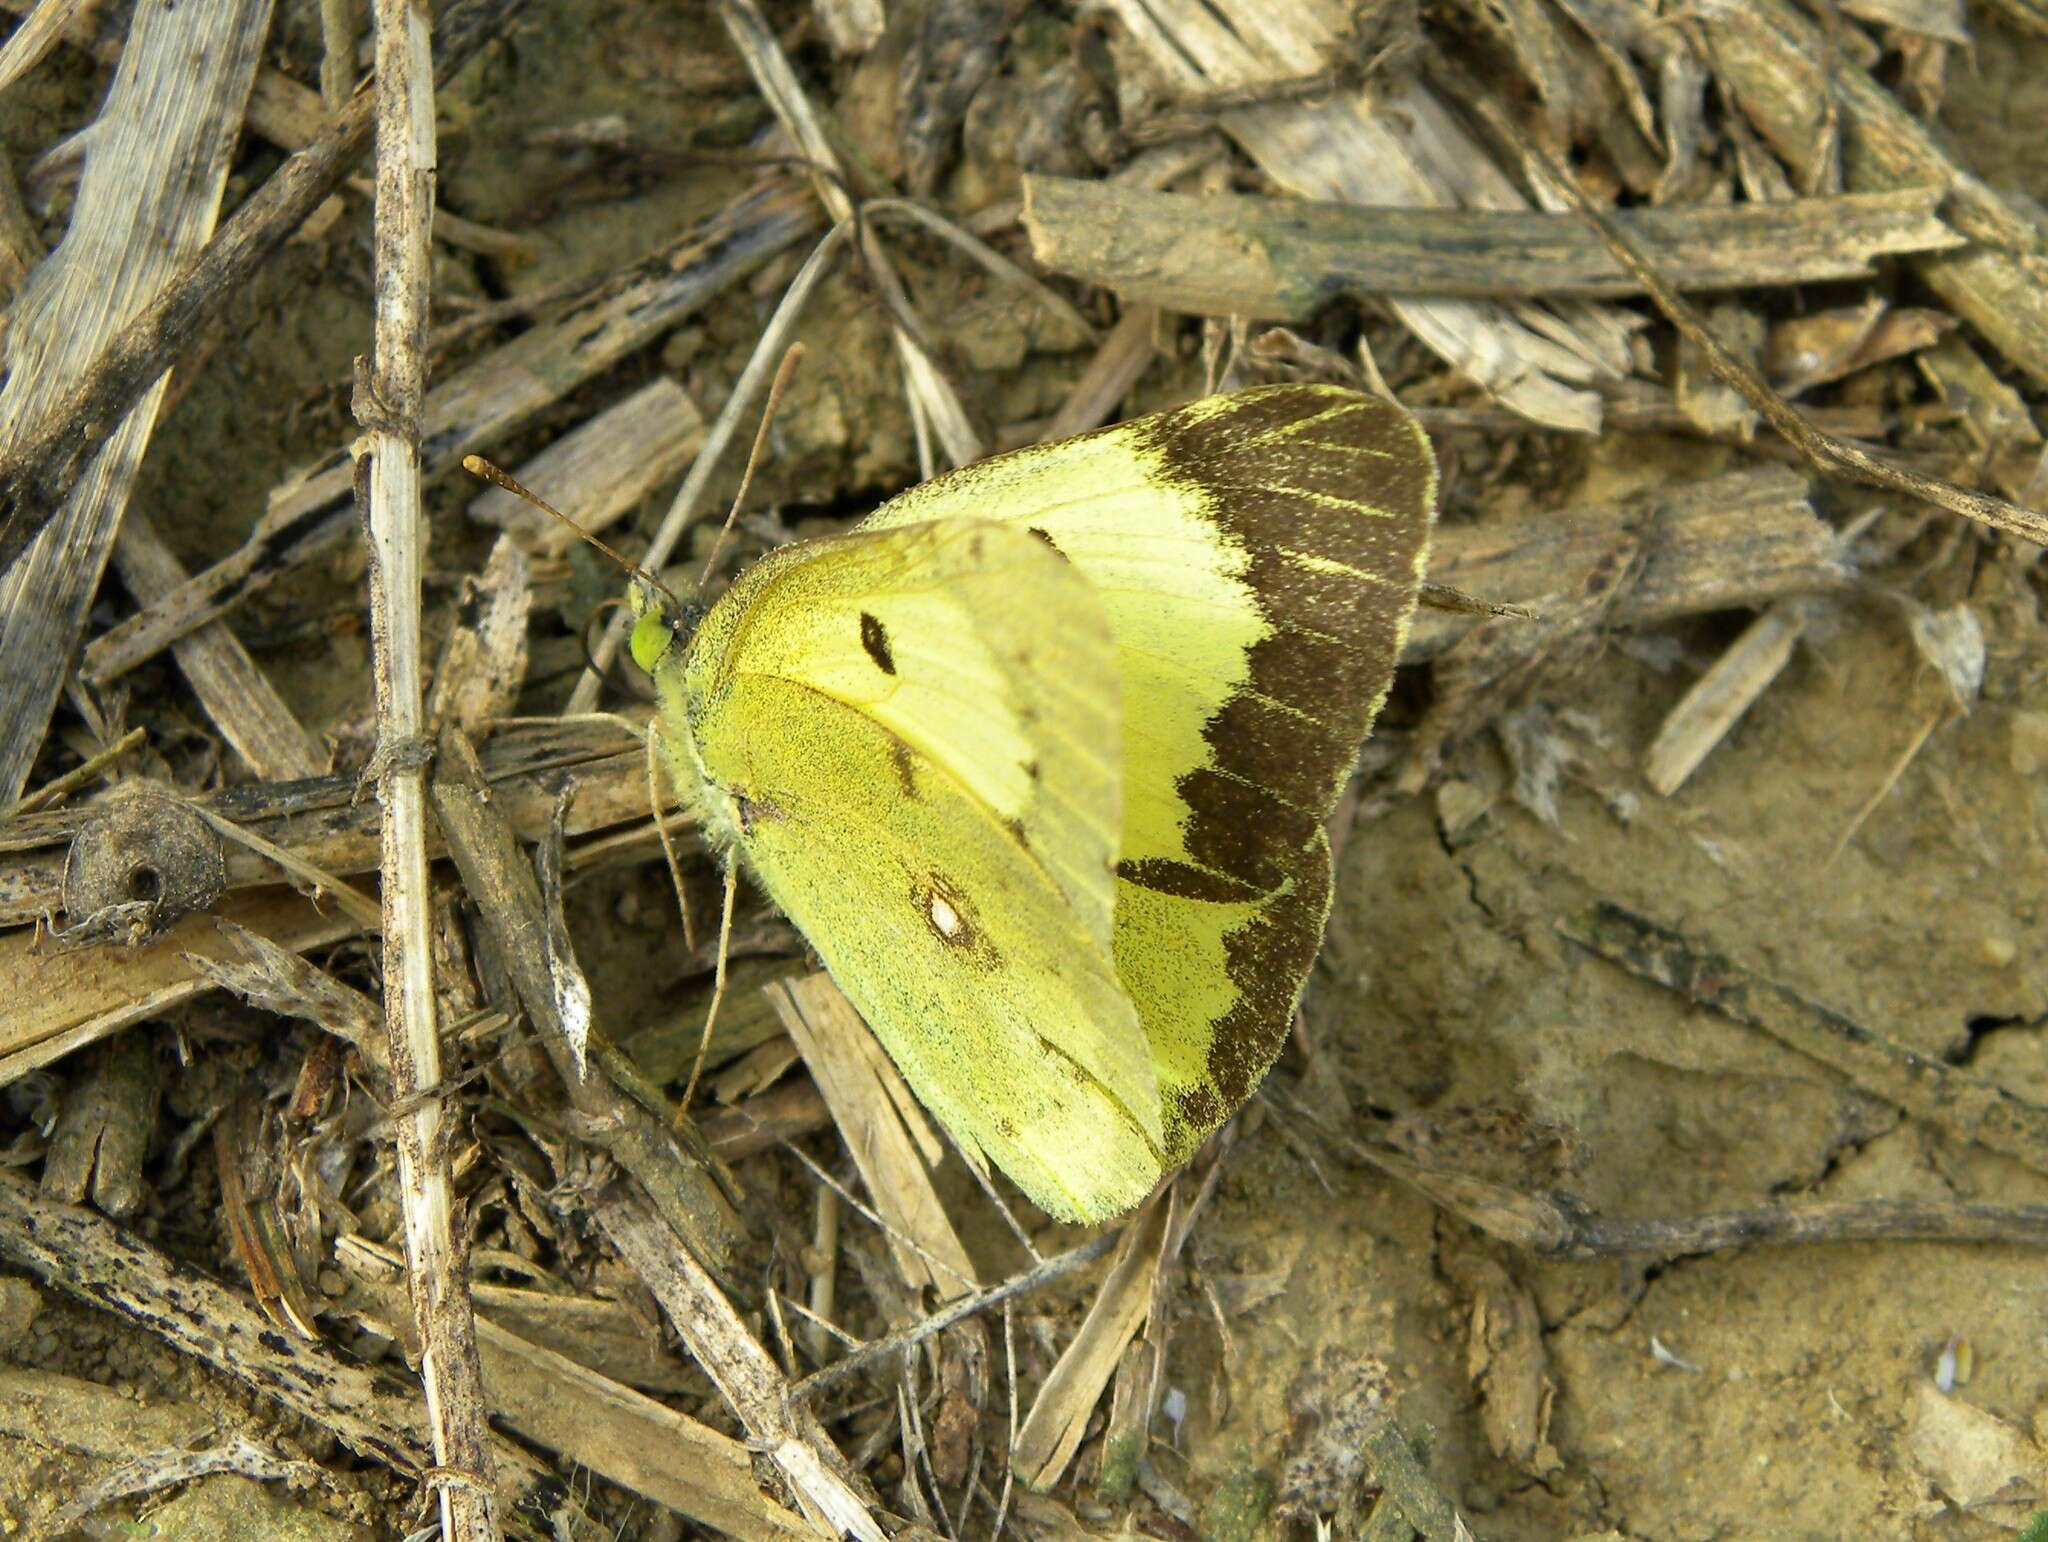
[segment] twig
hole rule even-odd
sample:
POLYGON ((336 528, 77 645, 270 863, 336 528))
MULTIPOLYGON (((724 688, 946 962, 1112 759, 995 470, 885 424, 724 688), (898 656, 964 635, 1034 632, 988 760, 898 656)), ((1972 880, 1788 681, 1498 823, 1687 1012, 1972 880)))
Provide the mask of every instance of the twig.
MULTIPOLYGON (((1883 460, 1854 443, 1819 430, 1767 383, 1755 367, 1722 344, 1700 315, 1609 216, 1595 207, 1555 152, 1536 143, 1484 92, 1472 86, 1467 106, 1518 150, 1527 165, 1542 170, 1556 193, 1597 231, 1613 256, 1645 289, 1661 313, 1706 358, 1715 375, 1740 394, 1782 436, 1820 470, 1909 496, 2038 544, 2048 545, 2048 518, 2000 498, 1883 460)), ((1436 64, 1450 85, 1469 80, 1447 61, 1436 64)))
POLYGON ((86 785, 141 745, 147 739, 147 730, 139 727, 131 730, 114 744, 96 753, 71 771, 57 777, 18 801, 0 817, 0 821, 11 820, 61 802, 73 792, 86 785))
POLYGON ((424 736, 420 608, 420 415, 425 392, 424 336, 429 289, 435 157, 432 56, 423 0, 378 0, 375 8, 377 196, 375 209, 376 323, 373 360, 358 364, 357 419, 363 426, 367 468, 359 460, 358 487, 367 485, 371 622, 378 730, 377 795, 384 812, 382 878, 385 1001, 393 1098, 419 1100, 411 1113, 394 1121, 407 1259, 436 1459, 442 1536, 467 1542, 495 1542, 500 1533, 466 1259, 449 1171, 449 1110, 433 1093, 443 1078, 436 1011, 426 841, 428 748, 424 736))
POLYGON ((481 913, 484 942, 515 989, 590 1138, 641 1184, 670 1230, 715 1274, 729 1274, 744 1238, 744 1228, 721 1190, 716 1169, 693 1125, 647 1109, 620 1081, 620 1071, 631 1064, 594 1032, 589 1039, 595 1075, 579 1075, 569 1053, 554 977, 540 943, 552 927, 534 871, 519 855, 517 842, 486 782, 473 749, 458 730, 444 728, 433 787, 434 805, 467 890, 481 913))
POLYGON ((1388 1497, 1398 1505, 1409 1523, 1431 1542, 1470 1542, 1472 1534, 1454 1505, 1430 1475, 1394 1421, 1380 1410, 1361 1410, 1364 1426, 1361 1438, 1376 1477, 1388 1497))
MULTIPOLYGON (((126 1229, 90 1210, 42 1201, 16 1174, 0 1174, 0 1256, 92 1306, 133 1320, 180 1351, 235 1379, 333 1435, 346 1449, 415 1478, 432 1461, 413 1393, 395 1375, 344 1358, 322 1346, 285 1339, 241 1292, 230 1289, 162 1253, 126 1229)), ((532 1464, 501 1443, 508 1473, 522 1489, 533 1479, 532 1464)))
POLYGON ((792 1399, 809 1398, 865 1368, 908 1349, 963 1320, 1030 1293, 1110 1252, 1122 1238, 1122 1232, 1113 1228, 1064 1253, 1058 1254, 1001 1282, 959 1296, 926 1317, 848 1352, 842 1359, 792 1384, 792 1399))
POLYGON ((2001 1152, 2037 1172, 2048 1173, 2048 1108, 2025 1100, 1985 1078, 1910 1049, 1674 932, 1608 902, 1557 922, 1559 932, 1592 953, 1774 1039, 1801 1054, 1833 1068, 1859 1089, 1886 1101, 1958 1138, 2001 1152))
POLYGON ((1499 1241, 1542 1258, 1564 1261, 1636 1256, 1678 1258, 1738 1247, 1884 1242, 1978 1243, 2048 1247, 2048 1207, 1867 1201, 1794 1203, 1753 1209, 1674 1217, 1612 1217, 1593 1214, 1571 1195, 1552 1191, 1524 1191, 1468 1175, 1435 1169, 1367 1142, 1334 1136, 1343 1152, 1416 1188, 1433 1203, 1499 1241))
MULTIPOLYGON (((1279 102, 1229 113, 1221 126, 1279 188, 1302 197, 1372 206, 1503 206, 1504 181, 1491 159, 1436 95, 1412 85, 1391 101, 1347 90, 1312 103, 1279 102)), ((1536 422, 1584 433, 1599 431, 1603 408, 1588 383, 1627 372, 1623 316, 1605 302, 1527 317, 1501 302, 1395 299, 1387 307, 1429 349, 1500 402, 1536 422)), ((1105 5, 1130 31, 1133 41, 1179 95, 1261 90, 1342 52, 1343 7, 1310 5, 1216 7, 1205 0, 1107 0, 1105 5)))
MULTIPOLYGON (((1155 192, 1032 174, 1024 179, 1023 223, 1042 267, 1117 291, 1125 301, 1165 304, 1182 313, 1303 321, 1341 295, 1626 298, 1644 286, 1573 216, 1536 210, 1373 208, 1304 199, 1155 192)), ((1774 287, 1875 276, 1877 258, 1906 252, 1953 250, 1966 240, 1937 216, 1938 187, 1752 204, 1631 209, 1616 220, 1658 262, 1674 267, 1688 292, 1774 287)))
POLYGON ((860 1542, 883 1542, 883 1533, 840 1456, 810 1411, 794 1403, 780 1371, 731 1304, 660 1220, 635 1197, 616 1192, 599 1197, 596 1214, 605 1235, 658 1301, 683 1340, 757 1444, 780 1469, 810 1516, 823 1519, 835 1536, 853 1535, 860 1542))
MULTIPOLYGON (((371 96, 359 92, 322 136, 288 159, 130 323, 108 343, 73 388, 21 434, 0 461, 0 571, 10 566, 58 509, 103 441, 103 425, 119 420, 228 305, 244 297, 253 274, 313 210, 331 194, 368 142, 372 111, 371 96)), ((453 0, 442 20, 436 53, 445 71, 458 69, 525 0, 453 0)))
POLYGON ((1837 10, 1812 11, 1780 0, 1755 0, 1743 5, 1702 7, 1693 14, 1721 91, 1737 110, 1730 119, 1747 118, 1801 180, 1839 164, 1850 185, 1861 191, 1916 185, 1944 188, 1944 217, 1972 241, 1960 252, 1908 258, 1908 264, 1945 305, 2037 384, 2048 381, 2048 279, 2035 221, 1954 160, 1935 133, 1908 112, 1897 92, 1838 50, 1822 18, 1840 19, 1837 10))

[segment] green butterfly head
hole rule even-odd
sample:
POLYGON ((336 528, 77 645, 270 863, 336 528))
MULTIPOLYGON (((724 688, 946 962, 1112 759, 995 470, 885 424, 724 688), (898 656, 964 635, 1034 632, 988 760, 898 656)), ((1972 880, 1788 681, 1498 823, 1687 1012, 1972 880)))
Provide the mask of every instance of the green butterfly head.
POLYGON ((649 675, 654 675, 673 648, 678 659, 707 612, 698 602, 679 602, 668 592, 656 590, 636 580, 629 588, 628 601, 636 618, 629 645, 633 660, 649 675))

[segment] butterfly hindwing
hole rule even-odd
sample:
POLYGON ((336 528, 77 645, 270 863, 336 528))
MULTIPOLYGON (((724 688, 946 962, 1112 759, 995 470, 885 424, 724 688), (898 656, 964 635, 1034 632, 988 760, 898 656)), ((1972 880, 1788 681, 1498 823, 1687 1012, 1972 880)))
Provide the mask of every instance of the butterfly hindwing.
POLYGON ((1018 524, 1070 560, 1099 594, 1114 635, 1123 709, 1123 813, 1114 904, 1114 965, 1142 1020, 1165 1104, 1167 1162, 1175 1163, 1245 1099, 1282 1047, 1329 908, 1330 858, 1324 824, 1391 681, 1426 564, 1435 494, 1435 463, 1423 431, 1398 407, 1339 388, 1282 385, 1214 397, 1081 438, 1010 453, 920 485, 884 506, 863 528, 901 528, 962 514, 1018 524))
POLYGON ((1114 634, 1095 589, 1042 541, 1017 526, 951 517, 784 547, 750 570, 703 623, 684 659, 658 669, 669 758, 715 839, 736 845, 773 900, 801 928, 921 1097, 971 1155, 995 1160, 1048 1212, 1078 1219, 1128 1209, 1159 1179, 1165 1135, 1157 1072, 1113 958, 1114 867, 1121 820, 1121 706, 1114 634))

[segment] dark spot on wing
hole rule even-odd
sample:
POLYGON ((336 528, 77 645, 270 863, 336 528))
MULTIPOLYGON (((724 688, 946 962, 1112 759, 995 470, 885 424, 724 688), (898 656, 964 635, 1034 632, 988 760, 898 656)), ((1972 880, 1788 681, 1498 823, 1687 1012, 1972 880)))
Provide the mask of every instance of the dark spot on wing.
POLYGON ((870 613, 862 611, 859 618, 861 642, 864 650, 879 669, 886 675, 893 676, 897 673, 886 630, 880 620, 870 613))
POLYGON ((892 764, 901 790, 907 798, 916 801, 921 796, 916 777, 916 757, 908 745, 899 740, 891 740, 890 752, 892 764))
POLYGON ((1027 527, 1030 534, 1040 540, 1047 547, 1064 560, 1068 560, 1065 554, 1046 530, 1035 526, 1027 527))
POLYGON ((1136 861, 1118 861, 1115 870, 1117 878, 1139 887, 1173 897, 1217 903, 1246 903, 1258 899, 1262 891, 1243 880, 1190 863, 1171 859, 1150 858, 1136 861))
POLYGON ((913 899, 927 927, 940 942, 962 954, 966 960, 984 969, 994 969, 1000 962, 1000 956, 980 924, 977 911, 967 896, 941 874, 929 873, 913 882, 913 899))

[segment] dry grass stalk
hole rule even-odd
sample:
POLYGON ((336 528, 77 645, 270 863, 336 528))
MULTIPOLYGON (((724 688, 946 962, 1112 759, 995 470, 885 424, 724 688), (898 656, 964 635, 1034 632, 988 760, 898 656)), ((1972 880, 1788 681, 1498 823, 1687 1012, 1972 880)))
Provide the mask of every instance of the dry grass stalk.
POLYGON ((371 363, 359 366, 356 414, 365 431, 372 657, 378 730, 377 797, 382 809, 383 975, 392 1090, 401 1110, 393 1120, 407 1260, 434 1451, 442 1532, 462 1542, 494 1542, 501 1533, 496 1509, 486 1401, 476 1347, 464 1237, 451 1182, 452 1109, 446 1102, 436 1003, 426 845, 428 745, 422 697, 420 444, 436 157, 430 36, 425 8, 415 0, 379 0, 376 9, 376 333, 371 363))
POLYGON ((235 823, 203 804, 187 800, 186 806, 220 836, 241 846, 291 878, 299 880, 314 898, 330 900, 359 924, 373 928, 380 924, 382 913, 378 904, 331 872, 297 854, 235 823))
MULTIPOLYGON (((1820 470, 1907 495, 2038 544, 2048 544, 2048 518, 2003 499, 1878 457, 1849 440, 1824 432, 1807 420, 1764 380, 1755 367, 1723 345, 1701 317, 1613 219, 1593 206, 1563 161, 1547 148, 1537 146, 1503 110, 1474 89, 1473 110, 1506 140, 1524 149, 1526 163, 1543 171, 1555 192, 1599 233, 1617 260, 1637 277, 1662 312, 1688 342, 1704 354, 1716 375, 1743 396, 1767 422, 1820 470)), ((2043 304, 2043 367, 2048 369, 2048 285, 2029 278, 2030 289, 2043 304)), ((1440 60, 1435 73, 1452 84, 1470 78, 1440 60)))
MULTIPOLYGON (((560 315, 534 326, 441 382, 424 401, 422 428, 436 449, 425 475, 437 476, 455 467, 464 453, 487 448, 582 383, 597 376, 729 288, 814 227, 815 215, 802 195, 769 186, 743 195, 725 209, 692 226, 669 249, 655 254, 560 315)), ((351 473, 346 453, 338 452, 293 474, 271 492, 266 511, 242 547, 100 637, 87 647, 81 671, 93 683, 105 683, 153 656, 186 632, 221 613, 344 537, 352 530, 351 473)))
POLYGON ((1045 1489, 1058 1481, 1077 1451, 1094 1408, 1118 1368, 1126 1346, 1151 1315, 1154 1293, 1163 1288, 1162 1270, 1179 1225, 1178 1184, 1162 1188, 1125 1224, 1117 1255, 1079 1330, 1046 1378, 1011 1448, 1011 1462, 1018 1477, 1028 1488, 1045 1489))
MULTIPOLYGON (((233 632, 225 624, 209 623, 175 643, 173 653, 182 673, 221 737, 259 780, 290 780, 319 776, 327 770, 330 757, 298 721, 233 632)), ((125 515, 113 552, 114 565, 128 591, 139 604, 148 605, 184 583, 188 575, 143 510, 133 508, 125 515)))
MULTIPOLYGON (((691 522, 703 512, 703 493, 724 455, 763 391, 778 377, 803 309, 834 263, 840 246, 852 235, 851 221, 841 221, 826 232, 789 284, 757 342, 642 557, 642 566, 656 571, 668 561, 691 522)), ((603 688, 605 671, 616 658, 632 627, 629 613, 614 614, 590 655, 590 664, 573 689, 564 710, 567 716, 594 711, 603 688)))
MULTIPOLYGON (((103 347, 165 291, 179 265, 204 246, 213 229, 271 10, 271 0, 236 0, 218 6, 139 12, 93 138, 70 227, 55 251, 38 266, 8 314, 8 377, 0 392, 0 415, 10 456, 32 442, 36 427, 66 407, 69 393, 103 347)), ((161 372, 139 384, 126 410, 97 420, 79 448, 74 475, 47 512, 49 532, 0 556, 0 650, 10 662, 0 685, 0 803, 18 798, 40 747, 152 431, 166 383, 161 372)), ((0 517, 0 548, 6 547, 6 522, 0 517)))
POLYGON ((668 1318, 746 1428, 751 1441, 777 1465, 813 1523, 832 1536, 852 1535, 862 1542, 884 1542, 884 1536, 852 1472, 812 1414, 791 1402, 787 1381, 712 1279, 685 1250, 675 1248, 673 1232, 638 1198, 616 1191, 600 1201, 596 1217, 610 1242, 658 1300, 668 1318))
POLYGON ((1761 613, 1693 685, 1667 715, 1643 758, 1644 778, 1657 793, 1668 797, 1677 791, 1788 664, 1811 615, 1808 605, 1798 600, 1780 600, 1761 613))
MULTIPOLYGON (((1569 215, 1532 210, 1363 208, 1356 205, 1237 195, 1200 196, 1141 192, 1097 182, 1027 175, 1023 219, 1038 261, 1054 270, 1116 291, 1124 301, 1164 305, 1183 313, 1282 321, 1306 321, 1339 296, 1557 297, 1610 298, 1640 294, 1644 285, 1615 259, 1598 237, 1569 215)), ((1630 210, 1616 218, 1653 264, 1679 275, 1687 292, 1759 288, 1874 277, 1878 259, 1906 253, 1953 250, 1965 239, 1937 216, 1938 188, 1755 204, 1630 210)))
MULTIPOLYGON (((186 799, 188 805, 234 843, 226 854, 230 888, 275 885, 280 866, 376 922, 375 903, 339 891, 334 877, 373 871, 380 861, 379 815, 373 803, 360 799, 361 779, 345 775, 296 782, 248 784, 186 799)), ((500 725, 483 754, 487 779, 503 813, 523 837, 537 840, 546 829, 564 774, 574 774, 579 794, 567 827, 576 836, 649 818, 644 745, 630 724, 611 716, 565 721, 546 719, 500 725)), ((0 925, 27 925, 61 908, 65 849, 91 818, 90 805, 34 814, 0 834, 0 925)), ((634 848, 643 855, 654 846, 650 824, 634 848)), ((430 855, 441 855, 440 831, 429 831, 430 855)), ((612 860, 616 846, 598 842, 599 859, 612 860)), ((570 855, 570 867, 581 869, 582 848, 570 855)))
MULTIPOLYGON (((1304 198, 1377 206, 1525 207, 1527 200, 1450 113, 1421 85, 1391 92, 1381 102, 1348 82, 1318 100, 1238 107, 1217 120, 1274 184, 1304 198)), ((1584 305, 1527 319, 1509 307, 1489 302, 1396 299, 1389 308, 1427 347, 1528 420, 1589 433, 1601 426, 1601 403, 1585 386, 1629 372, 1625 341, 1635 321, 1604 306, 1584 305)), ((1277 10, 1250 0, 1162 0, 1114 0, 1110 7, 1173 86, 1197 98, 1313 76, 1344 51, 1345 12, 1337 6, 1303 5, 1277 10)))
POLYGON ((88 0, 42 0, 29 8, 26 18, 0 47, 0 92, 4 90, 36 66, 61 39, 66 28, 86 4, 88 0))
MULTIPOLYGON (((497 1418, 529 1441, 698 1522, 731 1535, 769 1539, 813 1538, 815 1534, 802 1520, 760 1492, 745 1445, 598 1372, 529 1335, 518 1334, 485 1314, 478 1319, 479 1347, 497 1418)), ((365 1281, 353 1286, 343 1310, 371 1329, 405 1341, 411 1337, 402 1294, 390 1285, 365 1281)), ((361 1239, 344 1238, 341 1247, 360 1266, 369 1256, 381 1259, 390 1277, 398 1264, 361 1239)), ((601 1307, 609 1303, 555 1297, 557 1305, 601 1307)))
POLYGON ((630 1063, 594 1032, 589 1040, 596 1074, 585 1074, 570 1043, 560 995, 560 973, 542 942, 554 930, 532 867, 523 859, 517 839, 487 791, 475 752, 457 730, 444 730, 433 790, 435 806, 471 900, 477 905, 488 945, 511 982, 591 1140, 640 1183, 671 1232, 716 1275, 730 1271, 745 1234, 719 1173, 688 1126, 677 1127, 661 1094, 641 1088, 630 1063))
MULTIPOLYGON (((720 12, 729 36, 747 64, 759 90, 801 153, 818 168, 813 177, 814 188, 836 224, 852 219, 854 211, 837 155, 778 40, 752 0, 721 0, 720 12)), ((956 394, 928 353, 906 293, 885 251, 869 229, 859 231, 863 262, 889 309, 898 356, 903 368, 914 422, 935 432, 951 464, 958 466, 979 458, 984 450, 956 394)))
MULTIPOLYGON (((246 125, 250 131, 286 152, 296 151, 314 140, 327 125, 328 113, 317 94, 268 65, 259 66, 248 105, 246 125)), ((96 7, 84 9, 83 24, 56 39, 85 53, 105 68, 117 66, 123 46, 111 36, 90 35, 96 7)), ((38 12, 69 8, 68 0, 0 0, 0 10, 33 17, 38 12)), ((10 43, 26 30, 25 26, 10 37, 10 43)))
POLYGON ((1116 324, 1104 338, 1057 411, 1036 436, 1042 442, 1054 442, 1107 423, 1156 356, 1164 316, 1160 308, 1143 304, 1127 305, 1116 324))
MULTIPOLYGON (((124 417, 198 335, 241 295, 247 280, 336 185, 369 141, 370 99, 360 93, 320 137, 289 160, 238 209, 214 239, 182 263, 141 310, 97 350, 88 367, 65 377, 65 392, 26 423, 0 460, 0 570, 8 569, 64 502, 100 448, 99 426, 124 417)), ((519 0, 456 0, 444 20, 443 65, 452 68, 483 42, 483 23, 497 19, 519 0)), ((191 60, 180 56, 180 71, 191 75, 191 60)))
POLYGON ((129 951, 102 949, 63 950, 27 927, 0 934, 0 976, 10 983, 11 1009, 0 1018, 0 1087, 135 1022, 143 1021, 215 986, 188 955, 232 958, 232 947, 216 926, 216 915, 249 927, 289 950, 302 951, 338 941, 362 930, 358 922, 315 906, 291 892, 274 888, 229 895, 213 914, 186 915, 148 947, 129 951))
POLYGON ((457 602, 457 619, 444 644, 424 714, 429 723, 453 723, 471 736, 483 736, 494 723, 512 714, 525 683, 528 661, 528 628, 533 598, 529 563, 520 546, 507 534, 495 543, 481 575, 462 579, 457 602))
POLYGON ((137 726, 117 741, 84 760, 80 765, 50 781, 22 798, 0 818, 0 823, 8 823, 65 801, 70 795, 104 775, 110 768, 142 746, 148 738, 148 730, 137 726))
POLYGON ((229 956, 217 959, 187 951, 183 957, 217 987, 232 992, 254 1006, 281 1015, 304 1019, 355 1048, 378 1080, 388 1079, 388 1060, 382 1011, 376 1002, 271 938, 217 916, 215 926, 229 956))

